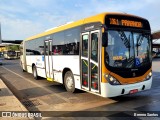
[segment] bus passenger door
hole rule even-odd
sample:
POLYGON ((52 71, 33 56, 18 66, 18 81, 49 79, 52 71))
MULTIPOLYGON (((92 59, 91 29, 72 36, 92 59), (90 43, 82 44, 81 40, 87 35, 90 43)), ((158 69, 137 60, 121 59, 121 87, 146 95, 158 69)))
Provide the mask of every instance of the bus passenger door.
POLYGON ((81 44, 82 42, 81 49, 81 77, 82 89, 84 89, 92 92, 99 93, 100 93, 100 83, 99 66, 99 38, 100 32, 99 30, 95 30, 97 31, 93 31, 84 33, 83 32, 81 37, 82 39, 81 44))
POLYGON ((52 40, 46 40, 45 43, 45 65, 46 77, 48 81, 53 81, 53 68, 52 53, 52 40))

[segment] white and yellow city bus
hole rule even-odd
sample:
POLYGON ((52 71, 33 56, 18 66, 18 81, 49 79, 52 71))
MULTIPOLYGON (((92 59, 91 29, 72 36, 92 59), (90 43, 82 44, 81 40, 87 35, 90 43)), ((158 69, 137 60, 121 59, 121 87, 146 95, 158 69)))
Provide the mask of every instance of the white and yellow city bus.
POLYGON ((34 78, 43 77, 50 81, 55 81, 61 83, 65 85, 67 91, 73 92, 77 89, 79 89, 90 92, 94 94, 99 95, 105 97, 111 97, 128 94, 135 93, 141 91, 146 90, 151 88, 152 81, 151 58, 151 32, 149 23, 146 19, 132 15, 127 14, 115 13, 104 13, 94 16, 90 17, 74 22, 63 25, 46 31, 40 34, 30 37, 23 41, 22 48, 23 53, 21 56, 21 62, 23 70, 33 74, 34 78))

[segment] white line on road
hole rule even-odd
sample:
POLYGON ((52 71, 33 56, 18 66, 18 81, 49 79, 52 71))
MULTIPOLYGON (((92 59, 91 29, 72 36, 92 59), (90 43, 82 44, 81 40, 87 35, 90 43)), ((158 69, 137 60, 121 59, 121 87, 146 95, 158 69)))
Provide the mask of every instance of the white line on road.
MULTIPOLYGON (((3 66, 2 65, 3 68, 12 73, 22 78, 35 85, 39 87, 52 94, 53 94, 53 91, 50 90, 42 86, 41 86, 38 84, 20 75, 14 72, 3 66)), ((66 98, 58 94, 54 93, 54 95, 62 99, 67 102, 70 102, 69 99, 66 98)))

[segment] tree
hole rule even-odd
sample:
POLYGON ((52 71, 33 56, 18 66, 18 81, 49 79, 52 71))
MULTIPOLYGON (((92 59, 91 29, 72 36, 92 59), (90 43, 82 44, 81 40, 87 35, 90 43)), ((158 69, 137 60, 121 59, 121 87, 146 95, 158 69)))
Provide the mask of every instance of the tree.
POLYGON ((8 51, 9 50, 18 51, 20 50, 20 46, 18 45, 10 45, 12 46, 7 46, 8 51))

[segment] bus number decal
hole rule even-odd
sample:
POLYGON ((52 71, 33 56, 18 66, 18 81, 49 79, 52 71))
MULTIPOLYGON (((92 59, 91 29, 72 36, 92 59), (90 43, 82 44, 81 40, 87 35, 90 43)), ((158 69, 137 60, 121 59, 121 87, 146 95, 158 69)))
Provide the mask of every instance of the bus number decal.
POLYGON ((113 60, 122 60, 124 58, 121 56, 113 56, 113 60))

